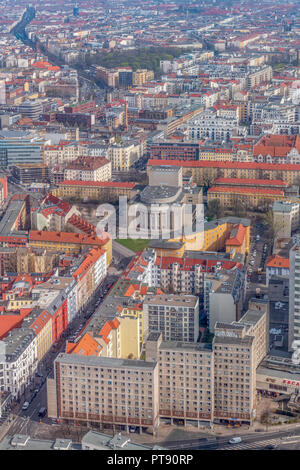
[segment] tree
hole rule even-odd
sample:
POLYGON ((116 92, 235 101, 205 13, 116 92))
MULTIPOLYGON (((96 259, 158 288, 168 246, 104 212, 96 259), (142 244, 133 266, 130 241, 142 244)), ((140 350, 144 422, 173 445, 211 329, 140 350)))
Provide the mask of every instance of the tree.
POLYGON ((213 199, 209 201, 207 205, 207 213, 208 217, 213 219, 216 218, 221 218, 223 215, 223 207, 222 207, 220 202, 219 199, 213 199))
POLYGON ((216 172, 216 175, 212 175, 210 171, 208 170, 204 170, 202 174, 202 183, 205 187, 209 187, 215 179, 217 174, 216 172))
POLYGON ((265 215, 264 213, 263 222, 263 223, 266 228, 265 235, 268 240, 272 241, 277 237, 279 233, 281 228, 281 224, 279 223, 280 222, 275 220, 274 215, 272 210, 269 210, 265 215))
POLYGON ((243 217, 247 214, 247 210, 245 206, 245 201, 243 201, 238 195, 234 195, 236 196, 233 196, 233 201, 232 210, 237 217, 243 217))

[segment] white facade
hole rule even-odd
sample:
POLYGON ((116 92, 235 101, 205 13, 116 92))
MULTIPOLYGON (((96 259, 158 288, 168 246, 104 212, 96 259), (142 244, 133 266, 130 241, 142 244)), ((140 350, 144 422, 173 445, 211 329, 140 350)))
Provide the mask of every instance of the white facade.
POLYGON ((208 138, 213 141, 229 141, 230 137, 235 134, 238 135, 246 135, 246 128, 238 127, 238 119, 227 119, 222 117, 218 117, 213 111, 207 110, 192 120, 188 121, 188 131, 190 140, 197 139, 208 138))
POLYGON ((0 354, 0 389, 1 391, 5 390, 12 393, 13 398, 19 397, 32 380, 37 369, 38 362, 37 353, 37 338, 34 333, 25 328, 18 328, 9 333, 8 337, 1 341, 0 342, 0 346, 2 354, 0 354), (1 377, 1 369, 3 373, 1 377))

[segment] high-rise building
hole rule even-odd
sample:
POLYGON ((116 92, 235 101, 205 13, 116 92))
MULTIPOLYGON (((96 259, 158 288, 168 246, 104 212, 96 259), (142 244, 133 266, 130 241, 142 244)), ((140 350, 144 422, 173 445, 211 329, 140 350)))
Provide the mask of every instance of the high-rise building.
POLYGON ((130 426, 149 427, 155 433, 159 423, 158 376, 158 368, 156 363, 137 360, 130 360, 99 357, 93 357, 60 353, 55 361, 54 366, 54 379, 48 379, 48 416, 53 417, 59 416, 64 419, 124 426, 128 432, 130 426))
POLYGON ((300 341, 300 247, 297 243, 290 251, 289 291, 289 324, 288 345, 290 351, 292 348, 293 341, 296 340, 300 341))
POLYGON ((197 297, 190 295, 177 294, 177 295, 164 294, 162 295, 146 295, 143 305, 143 311, 147 318, 149 331, 158 331, 162 333, 163 340, 168 341, 175 341, 196 342, 199 335, 199 301, 197 297))

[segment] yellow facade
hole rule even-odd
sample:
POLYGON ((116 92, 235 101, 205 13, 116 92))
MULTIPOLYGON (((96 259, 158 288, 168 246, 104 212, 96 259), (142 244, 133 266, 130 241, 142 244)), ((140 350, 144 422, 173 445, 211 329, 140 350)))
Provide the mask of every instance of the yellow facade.
POLYGON ((142 346, 144 339, 144 330, 143 311, 139 309, 131 308, 124 308, 121 314, 122 318, 128 317, 130 318, 134 318, 136 319, 138 324, 139 338, 139 350, 141 351, 142 346))
POLYGON ((51 348, 52 344, 52 322, 50 317, 48 321, 45 325, 40 331, 37 336, 37 353, 38 361, 40 361, 49 350, 51 348))
POLYGON ((70 198, 87 199, 96 200, 100 202, 110 202, 117 201, 120 196, 127 196, 130 200, 137 192, 132 188, 113 187, 99 186, 94 186, 90 184, 83 184, 77 185, 64 183, 60 183, 58 188, 52 192, 56 197, 63 198, 70 198))
POLYGON ((200 149, 199 156, 199 160, 202 161, 202 160, 207 161, 232 161, 233 159, 233 153, 230 151, 212 151, 214 150, 208 151, 201 151, 201 147, 200 149))
POLYGON ((139 319, 132 316, 125 316, 127 315, 118 318, 120 324, 120 357, 126 359, 128 358, 133 359, 139 359, 141 347, 140 348, 141 340, 140 336, 139 319))
MULTIPOLYGON (((63 242, 49 241, 33 240, 29 240, 29 246, 33 248, 43 248, 48 250, 57 251, 62 251, 68 254, 78 253, 83 246, 89 246, 87 243, 87 245, 79 243, 71 243, 63 242)), ((107 266, 109 266, 111 262, 112 258, 112 239, 110 238, 100 247, 107 252, 107 266)), ((92 245, 95 246, 97 245, 92 245)))
MULTIPOLYGON (((22 308, 30 308, 32 303, 32 299, 21 299, 13 295, 9 300, 9 302, 7 306, 7 309, 8 311, 13 310, 18 310, 22 308)), ((6 296, 9 298, 10 296, 11 295, 6 296)))
MULTIPOLYGON (((163 257, 163 256, 170 257, 182 257, 185 251, 219 251, 225 249, 225 244, 235 224, 233 224, 226 220, 219 219, 218 224, 211 228, 207 229, 203 232, 188 236, 182 241, 182 238, 170 239, 169 242, 182 242, 183 244, 180 249, 155 249, 157 255, 163 257)), ((246 231, 244 245, 235 250, 241 253, 249 252, 250 244, 250 226, 246 226, 246 231)))
POLYGON ((252 208, 261 207, 272 203, 277 200, 285 199, 285 196, 281 194, 273 194, 253 192, 240 192, 236 191, 232 193, 228 191, 224 192, 216 191, 208 191, 207 196, 207 200, 208 202, 214 199, 218 199, 223 207, 233 207, 237 199, 245 203, 247 208, 252 208))

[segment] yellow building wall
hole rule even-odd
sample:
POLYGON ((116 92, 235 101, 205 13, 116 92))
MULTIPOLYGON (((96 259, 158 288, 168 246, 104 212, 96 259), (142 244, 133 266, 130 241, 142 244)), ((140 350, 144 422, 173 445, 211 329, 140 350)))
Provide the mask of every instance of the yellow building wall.
POLYGON ((22 300, 17 298, 16 300, 11 299, 8 304, 7 306, 7 310, 18 310, 21 308, 23 308, 30 307, 32 303, 32 299, 22 300))
POLYGON ((52 345, 52 322, 50 318, 47 323, 42 329, 37 336, 37 354, 38 360, 41 360, 51 347, 52 345))
POLYGON ((123 316, 118 318, 120 325, 120 352, 121 358, 127 358, 138 359, 140 356, 140 334, 139 319, 132 316, 123 316))

